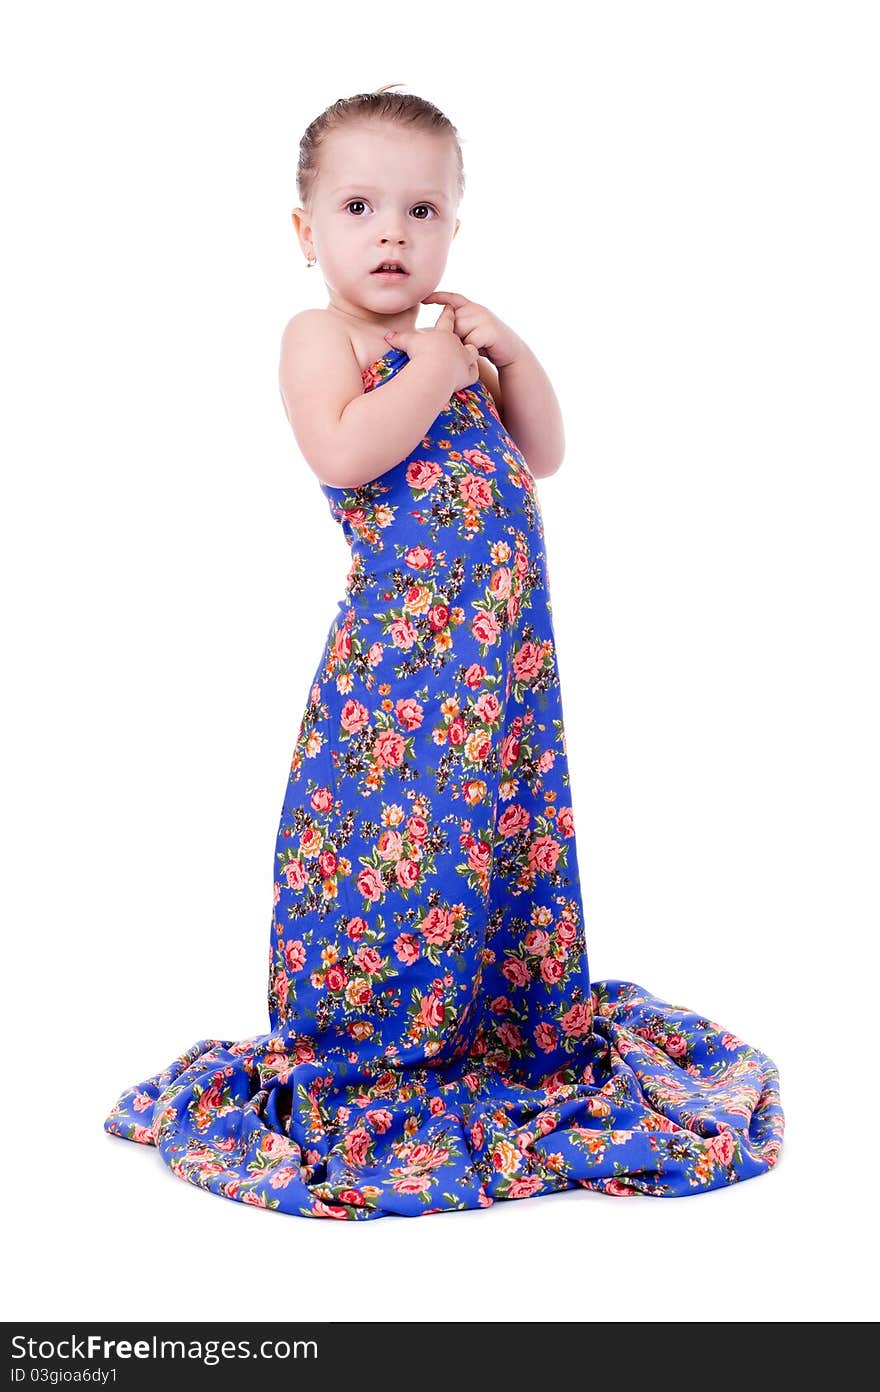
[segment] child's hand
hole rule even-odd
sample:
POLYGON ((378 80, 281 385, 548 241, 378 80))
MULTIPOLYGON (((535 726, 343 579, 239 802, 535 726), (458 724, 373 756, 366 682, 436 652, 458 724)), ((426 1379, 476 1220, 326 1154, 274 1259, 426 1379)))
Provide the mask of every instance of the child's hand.
POLYGON ((438 290, 425 297, 420 303, 443 303, 447 309, 452 307, 454 311, 454 330, 465 345, 472 345, 499 369, 509 365, 522 353, 525 345, 512 329, 483 306, 460 294, 438 290))
POLYGON ((479 379, 478 351, 475 346, 463 344, 454 329, 454 312, 451 306, 446 305, 432 328, 389 331, 384 336, 393 346, 401 349, 412 359, 425 358, 434 365, 439 379, 444 377, 452 383, 449 394, 467 388, 479 379))

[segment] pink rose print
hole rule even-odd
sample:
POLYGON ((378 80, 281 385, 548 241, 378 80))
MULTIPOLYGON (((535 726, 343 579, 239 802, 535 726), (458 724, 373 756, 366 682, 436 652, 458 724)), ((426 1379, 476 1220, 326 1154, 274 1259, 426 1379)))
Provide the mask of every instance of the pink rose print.
POLYGON ((426 570, 431 568, 435 562, 431 551, 422 546, 416 546, 409 549, 406 554, 405 562, 410 568, 418 570, 426 570))
POLYGON ((527 952, 532 955, 543 956, 549 951, 550 945, 550 939, 548 933, 541 929, 533 929, 526 935, 524 943, 527 952))
POLYGON ((490 591, 495 599, 505 599, 510 595, 511 589, 512 579, 510 570, 506 567, 499 567, 493 574, 490 581, 490 591))
POLYGON ((420 1011, 420 1018, 426 1029, 435 1030, 442 1024, 444 1013, 443 1003, 433 992, 421 998, 420 1011))
POLYGON ((459 492, 463 501, 475 508, 487 508, 491 506, 493 498, 491 486, 485 480, 470 474, 459 481, 459 492))
POLYGON ((372 903, 377 902, 383 897, 384 885, 380 875, 371 867, 365 867, 358 876, 357 881, 358 889, 363 896, 372 903))
POLYGON ((372 946, 364 945, 358 951, 355 957, 355 961, 362 972, 371 975, 376 975, 381 971, 382 961, 381 954, 372 946))
POLYGON ((417 640, 418 635, 415 626, 406 618, 401 618, 393 621, 390 627, 389 632, 393 645, 400 649, 407 650, 413 647, 417 640))
POLYGON ((528 853, 529 865, 541 873, 550 873, 556 868, 560 848, 558 843, 554 838, 547 836, 540 836, 531 842, 528 853))
POLYGON ((568 1036, 586 1034, 590 1032, 592 1025, 590 1010, 583 1002, 578 1002, 563 1014, 561 1022, 564 1033, 568 1036))
POLYGON ((503 976, 514 985, 523 986, 530 980, 531 975, 527 966, 520 958, 508 957, 503 965, 503 976))
POLYGON ((467 449, 463 451, 463 457, 468 464, 472 467, 481 469, 485 472, 493 472, 496 467, 490 455, 484 451, 476 449, 467 449))
POLYGON ((398 732, 391 730, 385 730, 378 735, 373 749, 374 758, 379 765, 385 768, 394 768, 402 762, 405 748, 404 740, 398 732))
POLYGON ((433 460, 417 460, 410 464, 407 473, 407 482, 413 490, 424 491, 431 489, 438 480, 443 476, 443 472, 439 464, 433 460))
POLYGON ((497 722, 501 715, 502 707, 497 695, 493 692, 483 692, 475 703, 474 710, 479 719, 489 724, 497 722))
POLYGON ((454 919, 452 913, 437 907, 430 908, 420 924, 421 931, 426 941, 432 944, 442 946, 450 940, 454 931, 454 919))
POLYGON ((308 882, 308 873, 303 863, 298 859, 287 863, 284 867, 285 880, 288 888, 294 890, 301 890, 308 882))
POLYGON ((395 866, 395 877, 398 884, 405 889, 410 889, 417 883, 420 877, 420 869, 417 861, 402 857, 395 866))
POLYGON ((377 853, 384 862, 395 862, 401 859, 404 851, 404 842, 402 834, 396 830, 388 830, 381 833, 376 844, 377 853))
POLYGON ((428 621, 430 629, 435 633, 441 632, 447 625, 449 621, 450 613, 448 606, 442 605, 435 605, 428 611, 428 621))
POLYGON ((294 939, 287 942, 284 949, 284 956, 288 970, 292 973, 300 972, 305 964, 306 956, 305 947, 302 941, 294 939))
POLYGON ((528 811, 519 804, 512 804, 499 817, 497 827, 499 838, 506 839, 519 833, 529 825, 530 815, 528 811))
POLYGON ((533 681, 540 673, 544 664, 544 646, 529 642, 525 642, 513 656, 513 669, 517 680, 523 682, 533 681))
POLYGON ((395 708, 398 721, 404 730, 409 731, 417 729, 422 725, 424 716, 423 706, 417 701, 412 698, 407 698, 398 701, 395 708))
POLYGON ((419 958, 420 951, 417 939, 410 934, 401 934, 395 939, 394 949, 400 961, 409 966, 419 958))
POLYGON ((487 610, 477 614, 472 621, 472 632, 475 639, 478 643, 492 645, 497 643, 501 631, 494 615, 487 610))
POLYGON ((500 761, 503 769, 509 769, 515 766, 519 755, 520 741, 515 735, 506 735, 502 741, 500 748, 500 761))
POLYGON ((344 704, 340 717, 342 728, 350 735, 358 733, 369 724, 369 714, 366 708, 358 701, 351 699, 344 704))

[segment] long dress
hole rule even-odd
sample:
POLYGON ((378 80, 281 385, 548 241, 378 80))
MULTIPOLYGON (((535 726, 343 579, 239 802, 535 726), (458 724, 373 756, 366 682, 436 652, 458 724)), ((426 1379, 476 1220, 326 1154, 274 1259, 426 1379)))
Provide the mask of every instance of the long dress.
MULTIPOLYGON (((354 489, 321 486, 352 550, 347 580, 310 688, 295 745, 275 850, 268 997, 270 1031, 242 1041, 201 1038, 166 1068, 122 1093, 103 1125, 114 1136, 154 1146, 176 1175, 219 1196, 294 1215, 362 1220, 473 1208, 580 1187, 616 1196, 691 1196, 759 1175, 776 1164, 784 1129, 777 1068, 770 1058, 698 1012, 668 1003, 628 980, 590 982, 542 516, 533 476, 482 381, 454 393, 415 450, 376 479, 354 489)), ((408 356, 394 347, 362 373, 365 392, 379 388, 407 366, 408 356)))

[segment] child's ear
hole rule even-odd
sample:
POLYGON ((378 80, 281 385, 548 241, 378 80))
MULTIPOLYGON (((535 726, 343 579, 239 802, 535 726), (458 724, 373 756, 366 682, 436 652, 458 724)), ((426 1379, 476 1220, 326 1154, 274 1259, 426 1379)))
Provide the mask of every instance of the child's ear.
POLYGON ((305 209, 298 207, 291 212, 292 223, 299 242, 304 252, 308 251, 307 244, 310 239, 311 228, 308 222, 309 215, 305 209))

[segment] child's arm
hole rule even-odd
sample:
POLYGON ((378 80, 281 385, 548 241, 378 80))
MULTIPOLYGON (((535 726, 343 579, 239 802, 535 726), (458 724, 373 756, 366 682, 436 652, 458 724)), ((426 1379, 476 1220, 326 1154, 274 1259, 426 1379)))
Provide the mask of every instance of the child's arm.
POLYGON ((296 314, 283 332, 278 380, 286 412, 303 457, 321 481, 334 488, 355 488, 374 479, 411 454, 456 389, 452 381, 454 363, 447 353, 430 353, 411 358, 392 380, 365 394, 362 377, 346 328, 325 311, 312 309, 296 314))
POLYGON ((516 332, 484 306, 459 293, 437 290, 422 299, 422 303, 441 303, 453 312, 454 329, 464 343, 473 345, 494 365, 491 369, 481 366, 481 376, 498 404, 498 389, 492 379, 496 367, 502 403, 498 413, 505 428, 514 440, 535 477, 544 477, 557 472, 562 462, 565 450, 564 428, 560 407, 549 379, 535 356, 516 332))
POLYGON ((549 476, 559 469, 565 454, 564 424, 558 400, 548 377, 538 360, 525 343, 521 341, 514 357, 498 370, 503 400, 503 423, 527 461, 531 473, 537 478, 549 476))

